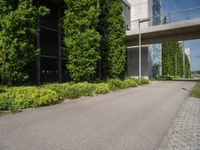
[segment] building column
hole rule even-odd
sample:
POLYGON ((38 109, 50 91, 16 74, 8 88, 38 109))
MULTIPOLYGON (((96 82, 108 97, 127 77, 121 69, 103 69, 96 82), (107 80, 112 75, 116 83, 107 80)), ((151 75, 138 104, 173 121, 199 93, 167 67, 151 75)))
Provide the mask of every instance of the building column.
POLYGON ((125 60, 125 70, 124 68, 125 72, 124 70, 125 74, 124 72, 124 77, 128 76, 128 47, 126 47, 125 60))
MULTIPOLYGON (((41 84, 41 61, 40 52, 36 59, 36 84, 41 84)), ((37 49, 40 49, 40 30, 39 32, 40 28, 40 18, 38 15, 37 20, 37 30, 38 32, 36 38, 36 45, 37 49)), ((36 6, 39 7, 39 0, 36 0, 36 6)))
POLYGON ((57 18, 58 24, 57 28, 58 30, 58 82, 61 83, 62 83, 62 39, 61 24, 61 10, 59 7, 58 12, 57 18))

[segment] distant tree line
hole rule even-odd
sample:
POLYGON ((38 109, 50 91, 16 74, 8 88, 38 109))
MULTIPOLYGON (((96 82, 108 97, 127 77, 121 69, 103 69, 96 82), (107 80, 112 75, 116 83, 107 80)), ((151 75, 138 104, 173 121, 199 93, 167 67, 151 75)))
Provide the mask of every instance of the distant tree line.
MULTIPOLYGON (((165 76, 179 77, 183 77, 183 58, 182 47, 179 42, 167 42, 162 44, 162 75, 165 76)), ((188 58, 185 54, 185 74, 186 78, 189 78, 191 76, 190 69, 190 63, 188 58)))

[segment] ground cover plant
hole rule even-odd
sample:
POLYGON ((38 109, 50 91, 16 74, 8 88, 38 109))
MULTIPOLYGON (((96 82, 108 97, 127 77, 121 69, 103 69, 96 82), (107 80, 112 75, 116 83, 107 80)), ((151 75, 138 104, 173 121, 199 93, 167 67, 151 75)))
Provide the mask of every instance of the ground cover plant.
POLYGON ((141 84, 146 84, 150 81, 143 79, 139 82, 138 80, 131 78, 127 78, 124 80, 114 79, 110 79, 105 82, 99 83, 91 83, 87 82, 73 83, 74 82, 59 84, 48 84, 37 87, 38 86, 28 86, 12 87, 0 86, 0 111, 6 111, 8 110, 12 112, 15 112, 22 109, 28 108, 32 108, 44 106, 47 106, 55 104, 65 99, 75 99, 84 96, 93 96, 99 94, 103 94, 107 93, 111 91, 117 91, 117 90, 129 88, 136 87, 141 84))
POLYGON ((192 97, 200 98, 200 82, 197 83, 197 84, 193 89, 190 94, 192 97))

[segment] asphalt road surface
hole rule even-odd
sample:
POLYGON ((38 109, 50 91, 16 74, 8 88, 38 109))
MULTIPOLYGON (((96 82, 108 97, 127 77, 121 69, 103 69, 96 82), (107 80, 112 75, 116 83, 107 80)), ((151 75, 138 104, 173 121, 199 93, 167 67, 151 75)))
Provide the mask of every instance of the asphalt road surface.
POLYGON ((0 150, 156 150, 159 146, 163 138, 188 94, 188 91, 196 84, 194 82, 170 81, 168 82, 154 82, 148 85, 136 88, 124 90, 94 97, 84 98, 74 101, 65 101, 64 103, 53 106, 41 108, 26 110, 20 113, 13 115, 9 114, 0 116, 0 150))

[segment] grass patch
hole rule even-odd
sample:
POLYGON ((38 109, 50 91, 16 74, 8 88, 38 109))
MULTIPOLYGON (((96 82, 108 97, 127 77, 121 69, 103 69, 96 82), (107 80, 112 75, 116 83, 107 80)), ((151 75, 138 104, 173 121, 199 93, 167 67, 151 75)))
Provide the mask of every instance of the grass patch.
POLYGON ((191 96, 193 97, 200 98, 200 82, 198 82, 194 87, 191 92, 190 95, 191 96))

